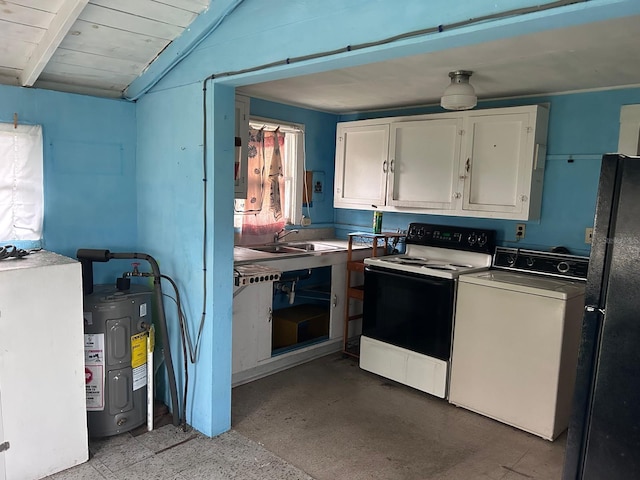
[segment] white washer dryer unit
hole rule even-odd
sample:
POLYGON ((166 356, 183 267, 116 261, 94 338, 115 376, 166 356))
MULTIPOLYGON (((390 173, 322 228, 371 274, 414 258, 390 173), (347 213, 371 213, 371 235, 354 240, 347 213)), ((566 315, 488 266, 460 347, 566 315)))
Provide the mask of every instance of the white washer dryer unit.
POLYGON ((493 263, 507 261, 516 271, 493 270, 459 276, 454 333, 449 402, 550 440, 554 439, 567 428, 573 392, 584 302, 584 282, 521 272, 527 264, 529 268, 539 266, 550 272, 550 265, 560 263, 561 277, 578 278, 586 274, 588 258, 539 252, 513 251, 498 247, 493 263))

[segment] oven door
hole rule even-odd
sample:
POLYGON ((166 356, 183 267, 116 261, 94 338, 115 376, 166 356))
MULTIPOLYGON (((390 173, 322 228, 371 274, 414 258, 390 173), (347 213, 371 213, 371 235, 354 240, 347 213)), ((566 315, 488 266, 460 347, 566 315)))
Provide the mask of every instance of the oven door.
POLYGON ((455 294, 455 280, 387 270, 367 266, 365 273, 363 316, 363 335, 376 340, 442 360, 448 361, 450 357, 455 294))

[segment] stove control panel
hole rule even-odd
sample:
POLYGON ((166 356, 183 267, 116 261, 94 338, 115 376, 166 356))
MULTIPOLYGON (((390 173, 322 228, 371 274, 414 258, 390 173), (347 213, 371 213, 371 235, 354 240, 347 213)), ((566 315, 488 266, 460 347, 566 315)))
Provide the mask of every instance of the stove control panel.
POLYGON ((546 275, 576 280, 586 280, 589 261, 588 257, 531 250, 502 247, 496 247, 493 263, 494 268, 546 275))
POLYGON ((495 247, 495 230, 480 229, 420 223, 411 223, 409 226, 406 239, 407 244, 412 244, 445 248, 492 254, 495 247))

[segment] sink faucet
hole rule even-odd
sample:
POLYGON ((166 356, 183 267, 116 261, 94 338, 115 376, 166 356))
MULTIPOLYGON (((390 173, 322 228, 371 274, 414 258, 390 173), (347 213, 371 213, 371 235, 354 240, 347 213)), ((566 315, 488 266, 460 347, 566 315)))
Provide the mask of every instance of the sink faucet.
POLYGON ((294 233, 299 233, 299 230, 295 229, 289 230, 282 229, 282 230, 274 234, 274 243, 277 243, 288 235, 294 233))

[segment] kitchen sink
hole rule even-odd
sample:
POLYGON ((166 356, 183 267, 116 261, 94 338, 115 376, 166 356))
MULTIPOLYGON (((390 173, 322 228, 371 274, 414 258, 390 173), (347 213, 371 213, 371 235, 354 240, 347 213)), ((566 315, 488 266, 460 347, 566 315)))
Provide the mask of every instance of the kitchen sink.
POLYGON ((316 252, 336 250, 340 248, 335 246, 314 242, 287 242, 289 243, 274 244, 270 244, 262 246, 247 247, 253 250, 267 253, 280 254, 303 254, 307 252, 316 252))
POLYGON ((248 247, 252 250, 268 253, 279 254, 290 254, 295 253, 299 254, 304 253, 305 249, 301 248, 297 248, 291 247, 287 245, 267 245, 263 246, 248 247))
POLYGON ((340 248, 330 245, 314 242, 290 242, 286 245, 290 247, 302 249, 306 251, 321 251, 336 250, 340 248))

